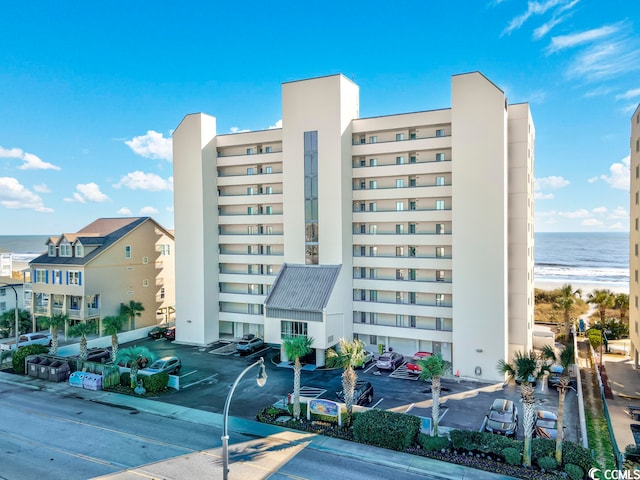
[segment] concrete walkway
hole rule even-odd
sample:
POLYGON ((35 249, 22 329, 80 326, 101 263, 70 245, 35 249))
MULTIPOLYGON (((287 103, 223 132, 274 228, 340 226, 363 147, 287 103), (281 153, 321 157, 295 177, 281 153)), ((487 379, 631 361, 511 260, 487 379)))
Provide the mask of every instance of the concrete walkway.
MULTIPOLYGON (((440 461, 323 436, 290 430, 271 425, 233 417, 229 417, 230 444, 230 479, 266 479, 303 449, 319 450, 338 456, 357 459, 373 464, 382 465, 398 470, 398 478, 402 478, 402 472, 410 472, 414 474, 427 474, 445 479, 504 480, 513 478, 440 461), (234 433, 252 436, 255 440, 239 443, 234 441, 234 433)), ((118 480, 149 479, 178 480, 208 478, 222 479, 221 447, 173 458, 163 461, 134 468, 99 478, 118 480)), ((82 390, 82 396, 94 401, 131 408, 143 412, 205 425, 222 430, 222 415, 147 399, 101 391, 82 390)), ((26 376, 21 376, 0 372, 0 384, 5 383, 66 394, 73 388, 66 383, 52 383, 26 376)))

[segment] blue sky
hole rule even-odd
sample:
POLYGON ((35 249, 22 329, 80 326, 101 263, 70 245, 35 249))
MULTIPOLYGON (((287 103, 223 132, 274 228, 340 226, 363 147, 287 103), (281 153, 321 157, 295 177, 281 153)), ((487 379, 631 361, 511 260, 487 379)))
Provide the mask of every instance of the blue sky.
POLYGON ((510 103, 529 102, 536 127, 536 231, 627 231, 629 227, 629 149, 630 117, 640 100, 640 1, 610 0, 606 4, 592 0, 493 0, 393 2, 218 2, 209 1, 63 2, 3 2, 0 47, 0 235, 57 234, 76 231, 99 217, 150 215, 168 228, 173 228, 171 134, 186 113, 203 112, 217 116, 218 133, 276 126, 281 118, 281 82, 341 72, 360 85, 360 115, 364 117, 450 107, 450 75, 479 70, 505 91, 510 103))

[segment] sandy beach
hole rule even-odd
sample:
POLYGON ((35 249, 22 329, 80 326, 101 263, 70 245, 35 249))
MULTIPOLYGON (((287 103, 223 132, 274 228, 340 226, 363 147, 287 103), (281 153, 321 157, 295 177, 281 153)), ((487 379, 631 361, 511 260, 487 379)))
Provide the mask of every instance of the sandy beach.
MULTIPOLYGON (((571 285, 574 290, 579 288, 582 292, 582 296, 584 297, 590 293, 597 289, 608 289, 615 293, 629 293, 629 289, 628 285, 621 286, 619 285, 612 285, 604 283, 600 284, 596 283, 591 283, 571 282, 571 285)), ((560 288, 564 285, 564 283, 548 282, 541 282, 535 281, 535 288, 546 290, 552 290, 560 288)))

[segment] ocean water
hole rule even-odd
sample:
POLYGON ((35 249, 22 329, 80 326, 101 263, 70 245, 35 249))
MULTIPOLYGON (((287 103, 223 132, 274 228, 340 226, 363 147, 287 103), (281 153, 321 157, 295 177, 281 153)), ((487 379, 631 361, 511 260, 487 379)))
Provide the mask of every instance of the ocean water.
MULTIPOLYGON (((534 280, 538 282, 563 284, 568 283, 601 285, 605 288, 610 287, 628 287, 629 277, 629 236, 627 232, 603 233, 559 233, 537 232, 535 236, 535 257, 534 280)), ((0 251, 14 252, 16 261, 28 261, 46 251, 45 243, 48 237, 43 235, 9 236, 0 236, 0 251)))
POLYGON ((597 285, 603 288, 614 287, 628 287, 629 279, 629 234, 625 232, 571 233, 541 232, 535 234, 535 255, 534 278, 536 282, 554 283, 589 284, 597 285))

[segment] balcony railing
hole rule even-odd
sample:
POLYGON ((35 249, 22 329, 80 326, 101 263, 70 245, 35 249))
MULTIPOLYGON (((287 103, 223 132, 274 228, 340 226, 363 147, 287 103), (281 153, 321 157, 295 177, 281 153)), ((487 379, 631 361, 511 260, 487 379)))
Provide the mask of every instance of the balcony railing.
POLYGON ((384 163, 378 162, 374 164, 368 163, 365 165, 363 165, 359 162, 352 162, 352 168, 370 168, 390 166, 412 165, 419 164, 434 163, 451 162, 451 159, 430 159, 432 160, 408 161, 410 162, 398 163, 392 162, 388 163, 384 163))
MULTIPOLYGON (((450 133, 448 134, 445 133, 444 135, 422 136, 419 137, 417 136, 406 138, 381 141, 367 142, 363 142, 361 138, 353 138, 352 145, 367 145, 384 143, 407 142, 424 139, 439 138, 450 137, 451 135, 450 133)), ((371 136, 371 133, 367 134, 371 136)))
POLYGON ((451 186, 451 183, 447 183, 443 184, 439 184, 419 185, 407 185, 399 186, 395 185, 387 186, 381 186, 371 187, 366 185, 363 187, 359 185, 352 185, 352 190, 355 191, 380 190, 396 189, 401 190, 401 189, 418 188, 425 188, 436 187, 451 186))

